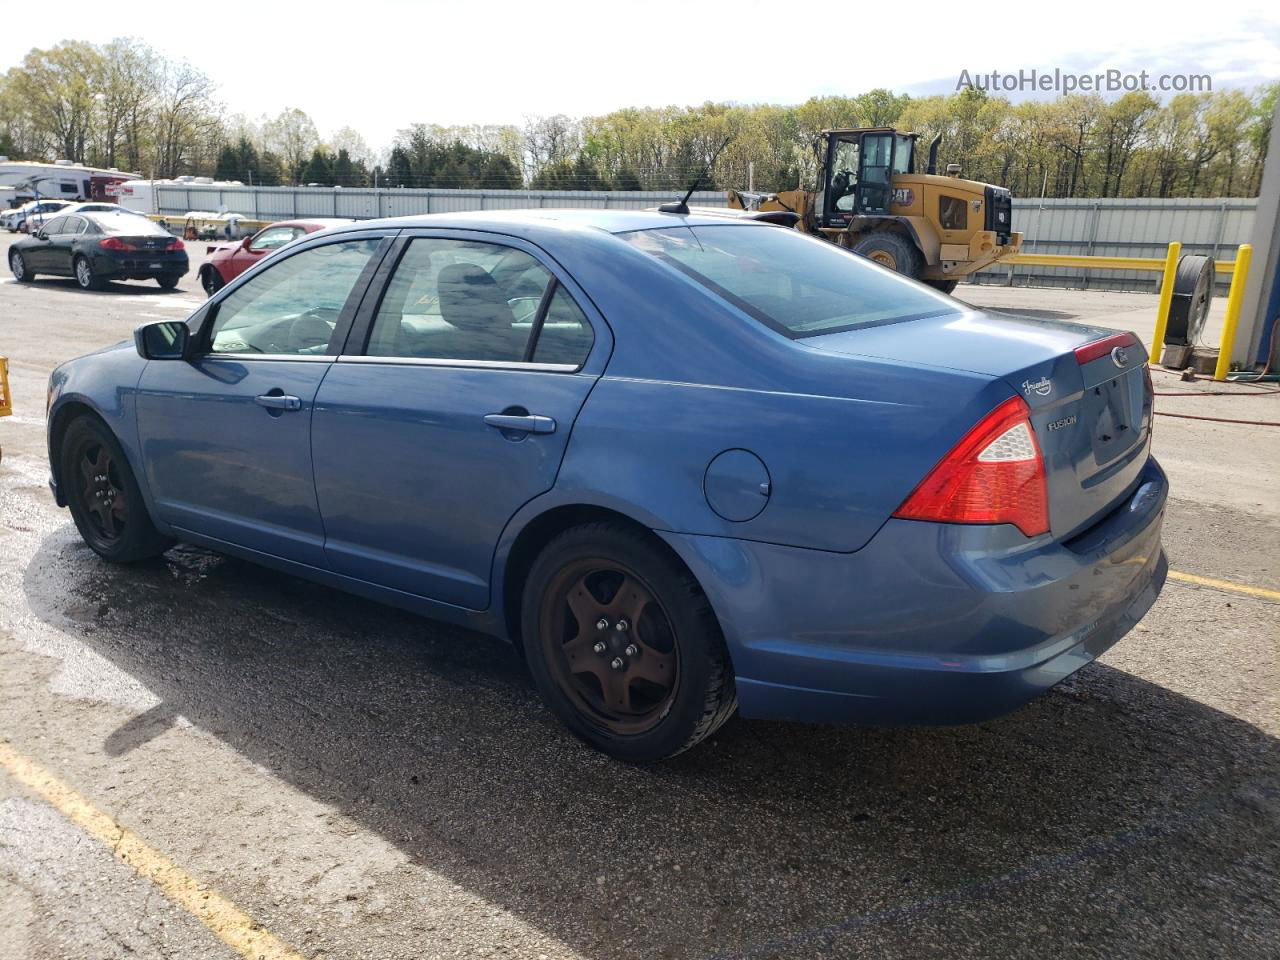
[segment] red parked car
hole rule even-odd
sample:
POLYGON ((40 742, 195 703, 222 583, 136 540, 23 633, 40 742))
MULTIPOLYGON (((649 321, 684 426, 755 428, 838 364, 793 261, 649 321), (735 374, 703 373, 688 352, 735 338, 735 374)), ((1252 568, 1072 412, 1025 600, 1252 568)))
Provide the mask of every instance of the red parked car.
POLYGON ((242 241, 208 245, 209 260, 199 268, 198 277, 207 295, 212 295, 240 274, 266 257, 272 252, 301 236, 339 225, 351 223, 351 219, 331 218, 316 218, 275 222, 242 241))

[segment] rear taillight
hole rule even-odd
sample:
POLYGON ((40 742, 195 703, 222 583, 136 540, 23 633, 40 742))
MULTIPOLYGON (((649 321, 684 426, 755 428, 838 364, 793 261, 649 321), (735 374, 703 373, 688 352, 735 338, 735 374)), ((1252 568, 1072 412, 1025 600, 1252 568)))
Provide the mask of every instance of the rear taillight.
POLYGON ((109 236, 98 242, 101 249, 113 251, 133 251, 138 248, 132 244, 117 237, 109 236))
POLYGON ((1023 399, 1012 396, 985 416, 933 469, 893 514, 899 518, 961 524, 1012 524, 1029 538, 1049 531, 1046 481, 1044 462, 1029 420, 1029 408, 1023 399))
POLYGON ((1076 348, 1074 352, 1078 364, 1083 365, 1099 358, 1109 355, 1117 348, 1127 350, 1140 346, 1138 339, 1131 333, 1123 333, 1105 337, 1076 348))
POLYGON ((175 252, 184 250, 185 246, 183 242, 180 238, 172 238, 166 246, 166 250, 170 252, 175 252))

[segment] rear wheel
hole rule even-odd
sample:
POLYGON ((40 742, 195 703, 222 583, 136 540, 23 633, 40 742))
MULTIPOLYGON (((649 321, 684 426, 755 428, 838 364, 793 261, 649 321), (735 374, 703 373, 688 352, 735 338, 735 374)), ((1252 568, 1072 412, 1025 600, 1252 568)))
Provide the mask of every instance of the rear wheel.
POLYGON ((11 250, 9 257, 9 263, 12 274, 17 282, 29 282, 35 278, 35 274, 29 271, 24 257, 19 250, 11 250))
POLYGON ((852 251, 913 279, 918 277, 921 265, 919 252, 913 243, 898 234, 885 231, 878 231, 865 236, 852 246, 852 251))
POLYGON ((83 290, 101 290, 103 282, 95 273, 91 264, 85 256, 77 256, 73 267, 76 282, 83 290))
POLYGON ((172 290, 176 288, 181 277, 174 275, 157 277, 157 281, 160 287, 165 290, 172 290))
POLYGON ((102 558, 115 563, 130 563, 157 555, 172 543, 156 530, 148 514, 135 478, 120 446, 105 424, 93 416, 80 416, 68 426, 61 445, 59 481, 77 528, 85 542, 102 558))
POLYGON ((620 523, 604 522, 573 528, 555 538, 535 561, 525 585, 522 615, 524 645, 531 671, 544 700, 573 733, 595 748, 620 759, 647 763, 681 753, 715 731, 736 709, 736 693, 727 651, 715 617, 697 582, 644 535, 620 523))
POLYGON ((958 284, 958 280, 952 279, 925 279, 922 282, 946 294, 951 294, 955 289, 958 284))

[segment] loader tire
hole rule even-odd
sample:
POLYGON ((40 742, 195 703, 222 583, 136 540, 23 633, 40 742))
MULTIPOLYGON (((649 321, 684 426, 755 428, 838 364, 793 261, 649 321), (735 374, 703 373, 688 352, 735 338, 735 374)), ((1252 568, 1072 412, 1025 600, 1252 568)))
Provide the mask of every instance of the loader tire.
POLYGON ((901 274, 917 280, 921 267, 921 256, 914 244, 898 234, 885 231, 878 231, 863 237, 851 248, 854 252, 901 274))

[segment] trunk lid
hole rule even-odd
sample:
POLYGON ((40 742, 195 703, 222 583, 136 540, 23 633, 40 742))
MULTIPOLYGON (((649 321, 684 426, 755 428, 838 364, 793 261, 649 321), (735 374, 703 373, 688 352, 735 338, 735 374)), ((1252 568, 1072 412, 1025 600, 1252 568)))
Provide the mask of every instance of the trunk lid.
POLYGON ((966 312, 859 329, 801 340, 808 347, 826 352, 874 357, 983 374, 1005 381, 1030 407, 1032 425, 1045 462, 1051 533, 1058 540, 1071 539, 1109 512, 1135 486, 1149 452, 1152 397, 1145 366, 1147 356, 1138 338, 1108 329, 1066 322, 972 312, 966 312))

